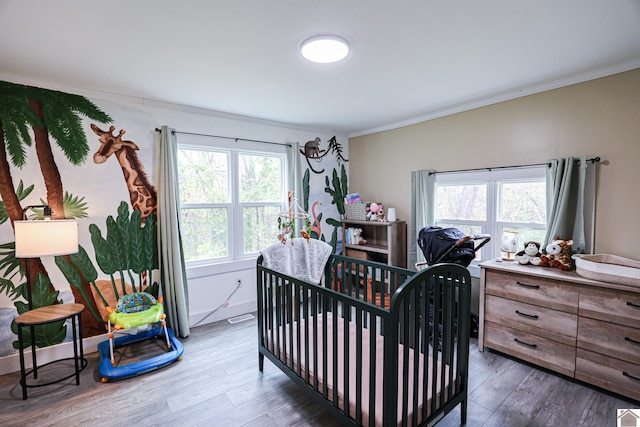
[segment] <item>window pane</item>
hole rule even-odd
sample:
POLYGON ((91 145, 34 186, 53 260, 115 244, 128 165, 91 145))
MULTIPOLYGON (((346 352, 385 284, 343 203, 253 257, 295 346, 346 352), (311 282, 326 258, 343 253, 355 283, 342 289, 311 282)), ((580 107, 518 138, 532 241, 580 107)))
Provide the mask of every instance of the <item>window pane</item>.
POLYGON ((282 176, 282 157, 259 155, 239 154, 239 171, 240 193, 239 199, 241 203, 250 202, 277 202, 282 200, 283 177, 282 176))
POLYGON ((227 222, 227 208, 208 208, 206 209, 181 209, 181 225, 182 239, 185 261, 193 261, 205 259, 225 257, 229 256, 227 222))
POLYGON ((544 229, 536 229, 532 228, 508 226, 503 228, 501 231, 502 241, 502 245, 500 249, 507 249, 511 250, 511 243, 515 244, 515 251, 518 252, 524 249, 524 243, 530 241, 534 241, 542 244, 544 239, 546 230, 544 229))
POLYGON ((243 207, 243 217, 244 232, 243 247, 244 254, 255 253, 265 247, 277 242, 278 229, 277 224, 277 216, 280 210, 280 206, 261 206, 257 207, 243 207))
POLYGON ((230 201, 229 193, 229 157, 226 152, 186 149, 180 148, 178 152, 178 168, 180 192, 180 203, 226 203, 230 201))
POLYGON ((486 185, 482 184, 476 184, 472 185, 442 185, 438 186, 436 195, 437 199, 436 217, 446 219, 458 219, 484 221, 486 220, 487 204, 487 196, 486 185))
POLYGON ((501 204, 500 220, 506 222, 535 223, 546 224, 546 185, 544 181, 536 182, 502 183, 501 188, 502 203, 501 204))

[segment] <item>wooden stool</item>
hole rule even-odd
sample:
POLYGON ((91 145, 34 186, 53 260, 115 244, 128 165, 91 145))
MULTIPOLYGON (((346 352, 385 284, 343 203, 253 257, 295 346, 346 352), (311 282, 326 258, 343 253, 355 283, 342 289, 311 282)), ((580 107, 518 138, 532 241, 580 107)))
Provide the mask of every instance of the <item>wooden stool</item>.
POLYGON ((36 309, 30 310, 20 315, 15 319, 17 328, 19 347, 21 377, 20 382, 22 389, 23 400, 27 400, 27 387, 39 387, 54 384, 70 378, 75 375, 76 379, 76 385, 80 384, 80 373, 87 365, 87 361, 84 356, 82 337, 81 316, 84 306, 81 304, 73 303, 75 304, 56 304, 36 309), (27 384, 27 376, 33 373, 33 378, 37 380, 38 372, 38 368, 36 358, 36 346, 34 336, 34 328, 37 326, 64 320, 72 318, 73 341, 74 357, 62 359, 52 361, 41 366, 42 367, 65 360, 74 360, 75 368, 74 373, 55 380, 40 384, 27 384), (33 368, 27 372, 25 368, 23 338, 22 327, 30 327, 31 339, 32 361, 33 368))

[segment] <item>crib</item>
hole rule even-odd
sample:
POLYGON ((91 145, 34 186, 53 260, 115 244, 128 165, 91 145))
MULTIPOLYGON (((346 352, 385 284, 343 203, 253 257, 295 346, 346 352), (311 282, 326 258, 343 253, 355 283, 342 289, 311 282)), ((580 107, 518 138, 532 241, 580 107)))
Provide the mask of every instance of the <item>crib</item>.
POLYGON ((259 337, 259 370, 263 371, 265 357, 306 390, 319 403, 350 426, 420 426, 433 425, 460 404, 462 425, 466 422, 469 348, 469 329, 471 278, 466 268, 453 264, 438 264, 417 272, 368 261, 331 254, 325 266, 323 278, 319 284, 313 284, 275 271, 263 265, 262 255, 257 262, 258 331, 259 337))

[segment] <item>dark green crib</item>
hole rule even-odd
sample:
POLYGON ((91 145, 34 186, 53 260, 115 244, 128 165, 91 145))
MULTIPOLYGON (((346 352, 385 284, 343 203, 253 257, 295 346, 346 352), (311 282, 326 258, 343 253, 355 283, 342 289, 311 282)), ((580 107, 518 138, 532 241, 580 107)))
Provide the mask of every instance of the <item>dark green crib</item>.
POLYGON ((438 264, 418 272, 332 254, 326 264, 322 284, 312 284, 277 272, 263 265, 262 256, 257 260, 257 278, 259 367, 262 372, 265 356, 307 391, 318 402, 350 425, 379 426, 432 426, 460 403, 461 407, 461 423, 466 423, 467 399, 471 279, 467 269, 455 264, 438 264))

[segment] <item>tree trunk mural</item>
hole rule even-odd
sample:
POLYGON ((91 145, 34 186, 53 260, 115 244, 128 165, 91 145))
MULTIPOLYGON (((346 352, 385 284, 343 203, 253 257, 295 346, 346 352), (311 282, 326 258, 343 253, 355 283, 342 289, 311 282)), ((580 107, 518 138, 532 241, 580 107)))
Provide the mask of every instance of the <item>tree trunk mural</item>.
MULTIPOLYGON (((66 218, 63 200, 63 187, 61 177, 53 155, 45 118, 41 101, 37 99, 29 99, 29 104, 33 111, 43 124, 41 127, 32 126, 34 134, 36 152, 41 171, 45 184, 47 192, 47 203, 52 209, 52 217, 55 219, 62 219, 66 218)), ((87 310, 82 313, 82 332, 84 336, 88 336, 95 335, 96 331, 102 332, 105 326, 87 310)), ((80 302, 84 301, 88 304, 95 306, 95 302, 92 295, 89 282, 83 280, 82 287, 89 299, 85 301, 81 291, 74 287, 70 287, 75 301, 80 302)), ((51 283, 51 290, 54 291, 55 287, 51 283)), ((66 260, 70 261, 67 255, 66 260)))

